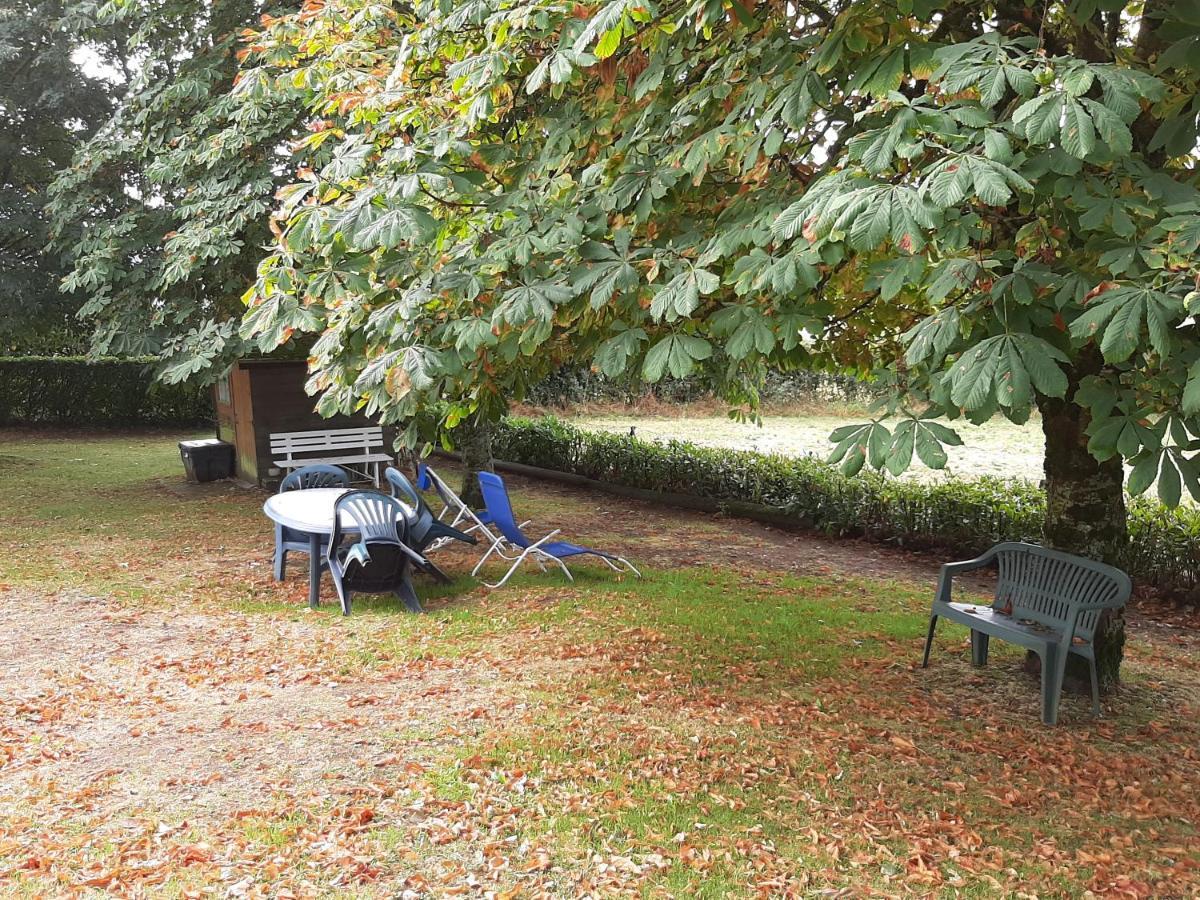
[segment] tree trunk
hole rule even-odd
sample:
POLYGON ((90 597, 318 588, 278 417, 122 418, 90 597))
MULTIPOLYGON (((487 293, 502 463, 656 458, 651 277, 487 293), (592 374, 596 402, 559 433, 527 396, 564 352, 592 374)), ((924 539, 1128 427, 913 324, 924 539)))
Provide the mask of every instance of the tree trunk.
POLYGON ((477 473, 481 471, 495 472, 494 461, 492 454, 492 420, 477 416, 472 422, 461 424, 455 431, 461 452, 464 469, 463 480, 459 495, 468 505, 478 509, 484 503, 478 482, 477 473))
MULTIPOLYGON (((1048 547, 1120 566, 1128 537, 1123 483, 1124 471, 1120 456, 1100 463, 1087 450, 1088 412, 1067 399, 1041 398, 1039 402, 1045 439, 1045 482, 1047 502, 1043 539, 1048 547)), ((1118 682, 1125 638, 1123 614, 1119 610, 1102 618, 1095 637, 1097 665, 1102 691, 1111 690, 1118 682)), ((1081 657, 1069 657, 1067 674, 1074 686, 1090 684, 1086 663, 1081 657)), ((1071 398, 1078 384, 1074 378, 1066 397, 1071 398)))

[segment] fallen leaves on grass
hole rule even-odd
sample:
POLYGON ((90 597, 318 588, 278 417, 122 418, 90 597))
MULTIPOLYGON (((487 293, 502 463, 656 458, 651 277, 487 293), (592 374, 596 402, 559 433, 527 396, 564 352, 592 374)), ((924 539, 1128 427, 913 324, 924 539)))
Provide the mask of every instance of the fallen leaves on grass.
MULTIPOLYGON (((228 490, 160 501, 161 484, 131 490, 139 514, 121 542, 82 540, 67 549, 63 566, 86 584, 49 595, 26 587, 7 589, 0 682, 7 715, 0 720, 0 892, 296 898, 320 895, 542 897, 741 895, 770 897, 952 894, 1190 896, 1200 888, 1200 775, 1196 631, 1180 616, 1131 628, 1129 683, 1097 723, 1077 699, 1065 702, 1063 726, 1045 730, 1037 719, 1037 685, 1002 659, 980 673, 969 668, 963 646, 941 649, 930 671, 914 669, 920 636, 895 624, 911 603, 875 575, 894 576, 894 557, 880 554, 865 573, 853 571, 854 551, 773 533, 766 551, 745 535, 725 548, 722 565, 680 570, 681 591, 668 584, 542 581, 493 593, 463 588, 447 614, 414 619, 366 605, 350 620, 306 612, 303 579, 275 584, 266 565, 269 537, 252 501, 228 490), (765 556, 820 561, 824 571, 798 587, 761 566, 765 556), (737 628, 703 605, 718 595, 737 628)), ((656 531, 654 553, 674 563, 711 522, 638 511, 604 520, 616 536, 656 531)), ((540 515, 585 525, 596 508, 557 488, 535 493, 540 515)), ((904 571, 931 574, 911 559, 904 571)), ((2 577, 24 585, 24 570, 2 577)))

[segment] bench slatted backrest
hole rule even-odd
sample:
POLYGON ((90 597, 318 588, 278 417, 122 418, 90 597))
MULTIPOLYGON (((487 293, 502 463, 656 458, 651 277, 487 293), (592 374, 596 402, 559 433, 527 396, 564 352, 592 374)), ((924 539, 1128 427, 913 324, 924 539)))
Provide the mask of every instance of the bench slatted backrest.
MULTIPOLYGON (((1128 584, 1117 570, 1092 561, 1028 544, 1014 544, 1003 547, 997 554, 999 575, 993 607, 999 609, 1011 608, 1013 618, 1031 620, 1043 625, 1060 628, 1070 621, 1072 603, 1100 603, 1114 601, 1124 592, 1128 598, 1128 584)), ((1081 612, 1074 635, 1091 642, 1099 620, 1100 610, 1081 612)))
POLYGON ((297 453, 315 453, 331 451, 347 452, 360 450, 369 454, 373 449, 382 448, 384 444, 382 426, 318 431, 275 433, 270 435, 271 454, 285 454, 289 460, 297 453))

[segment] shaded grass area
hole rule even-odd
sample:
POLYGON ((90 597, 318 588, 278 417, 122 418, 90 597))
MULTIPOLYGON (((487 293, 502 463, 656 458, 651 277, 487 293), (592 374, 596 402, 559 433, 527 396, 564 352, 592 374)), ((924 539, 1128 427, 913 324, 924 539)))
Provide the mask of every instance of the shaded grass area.
MULTIPOLYGON (((968 668, 965 629, 943 628, 931 670, 914 669, 927 619, 928 581, 845 570, 803 575, 736 561, 648 567, 644 580, 614 580, 603 567, 580 567, 575 585, 533 568, 494 593, 466 576, 474 557, 462 550, 445 556, 455 584, 419 587, 430 614, 414 618, 392 599, 365 598, 350 619, 306 609, 303 578, 272 582, 262 493, 226 485, 185 487, 172 438, 115 435, 89 440, 6 433, 0 474, 0 507, 12 512, 0 543, 0 589, 51 615, 92 615, 80 596, 104 598, 103 617, 156 623, 186 612, 226 633, 231 646, 200 645, 192 662, 131 645, 118 653, 151 685, 183 679, 182 699, 228 687, 232 724, 279 735, 239 756, 235 741, 207 738, 183 794, 164 781, 157 802, 140 806, 124 798, 122 775, 68 792, 71 754, 104 758, 83 725, 108 719, 186 747, 198 743, 118 688, 106 693, 80 677, 92 660, 59 646, 22 663, 27 684, 38 691, 0 746, 0 889, 17 897, 73 888, 180 897, 190 892, 381 896, 510 891, 517 895, 751 896, 823 893, 988 896, 1016 893, 1184 896, 1200 887, 1196 828, 1200 770, 1194 635, 1133 632, 1125 688, 1096 723, 1078 698, 1064 702, 1064 726, 1050 732, 1039 725, 1037 683, 1019 672, 1020 652, 997 644, 988 670, 968 668), (344 683, 348 699, 312 715, 284 707, 277 722, 236 714, 239 696, 298 684, 303 695, 344 683), (275 772, 293 735, 323 729, 342 735, 350 766, 319 755, 303 769, 275 772), (261 777, 263 789, 234 808, 204 801, 209 768, 228 779, 261 777), (431 697, 401 721, 368 719, 431 697), (458 683, 489 675, 460 703, 458 683), (231 643, 256 631, 262 639, 246 650, 231 643), (274 675, 290 666, 303 669, 289 682, 274 675)), ((638 557, 640 517, 517 480, 514 494, 521 515, 638 557)), ((698 518, 657 539, 684 545, 728 532, 729 524, 698 518)))

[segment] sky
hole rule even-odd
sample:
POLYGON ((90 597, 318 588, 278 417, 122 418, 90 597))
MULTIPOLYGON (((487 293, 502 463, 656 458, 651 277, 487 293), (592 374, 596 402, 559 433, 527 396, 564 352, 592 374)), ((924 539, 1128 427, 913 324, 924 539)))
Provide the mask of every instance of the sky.
POLYGON ((105 62, 99 53, 91 47, 85 45, 77 48, 72 54, 72 61, 81 68, 85 75, 106 80, 115 83, 123 80, 123 76, 119 69, 105 62))

